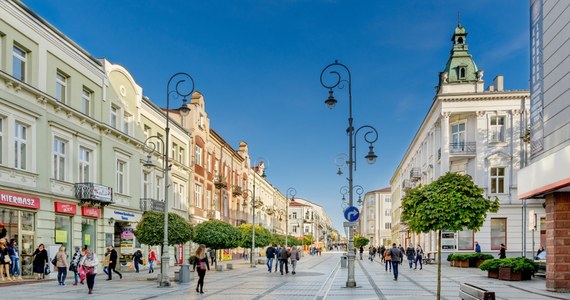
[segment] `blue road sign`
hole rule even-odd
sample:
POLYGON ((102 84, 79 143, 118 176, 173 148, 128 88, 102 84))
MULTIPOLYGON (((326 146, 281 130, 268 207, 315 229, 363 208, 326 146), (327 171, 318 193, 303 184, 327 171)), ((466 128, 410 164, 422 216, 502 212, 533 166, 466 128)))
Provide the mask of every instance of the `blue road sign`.
POLYGON ((357 207, 351 206, 344 211, 344 216, 347 221, 352 222, 358 220, 359 216, 359 211, 357 207))

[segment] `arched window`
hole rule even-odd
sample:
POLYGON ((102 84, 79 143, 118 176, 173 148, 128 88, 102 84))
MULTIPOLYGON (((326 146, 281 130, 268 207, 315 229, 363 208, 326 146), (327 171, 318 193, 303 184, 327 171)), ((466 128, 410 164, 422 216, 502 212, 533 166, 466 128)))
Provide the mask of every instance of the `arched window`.
POLYGON ((466 75, 465 74, 466 72, 464 67, 460 67, 459 72, 460 74, 459 75, 460 79, 464 79, 466 75))
POLYGON ((461 37, 460 36, 457 40, 458 45, 459 44, 463 44, 464 42, 463 38, 461 37))

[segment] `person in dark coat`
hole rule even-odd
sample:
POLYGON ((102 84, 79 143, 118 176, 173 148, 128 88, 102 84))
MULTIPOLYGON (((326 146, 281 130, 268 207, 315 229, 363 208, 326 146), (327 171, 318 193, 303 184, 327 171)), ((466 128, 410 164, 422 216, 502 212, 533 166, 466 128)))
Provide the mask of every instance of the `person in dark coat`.
POLYGON ((133 256, 134 266, 136 273, 139 273, 139 264, 143 263, 142 262, 142 258, 143 254, 142 254, 141 250, 137 250, 134 254, 133 256))
POLYGON ((411 269, 412 269, 413 264, 415 257, 415 250, 412 245, 409 245, 406 250, 406 255, 408 262, 410 270, 411 269))
POLYGON ((501 246, 499 254, 499 258, 502 259, 506 258, 506 248, 504 244, 501 244, 501 246))
POLYGON ((287 275, 289 273, 288 268, 289 261, 288 260, 290 256, 290 251, 284 247, 280 249, 279 256, 279 266, 281 274, 282 276, 283 274, 283 267, 285 264, 285 270, 287 275))
POLYGON ((389 250, 389 255, 391 256, 392 262, 392 266, 394 278, 396 282, 398 278, 398 266, 401 262, 403 259, 403 252, 399 249, 401 248, 397 247, 395 243, 393 243, 393 247, 389 250))
POLYGON ((40 244, 33 254, 34 259, 33 260, 33 272, 37 274, 37 279, 39 280, 43 278, 44 276, 45 269, 47 265, 49 260, 47 251, 45 249, 44 244, 40 244))
POLYGON ((120 279, 122 279, 122 274, 116 270, 116 268, 118 261, 118 255, 116 251, 113 247, 114 246, 108 246, 108 252, 110 253, 109 257, 108 275, 108 279, 106 280, 112 280, 112 273, 114 272, 119 275, 120 279))
POLYGON ((268 248, 266 250, 266 254, 267 262, 268 272, 271 272, 272 270, 272 266, 273 260, 275 257, 275 249, 271 243, 268 248))
POLYGON ((209 272, 210 268, 208 257, 206 256, 206 252, 205 245, 201 244, 198 248, 195 253, 196 258, 193 263, 193 270, 197 270, 199 278, 196 289, 196 292, 203 294, 204 279, 206 272, 206 268, 209 272))

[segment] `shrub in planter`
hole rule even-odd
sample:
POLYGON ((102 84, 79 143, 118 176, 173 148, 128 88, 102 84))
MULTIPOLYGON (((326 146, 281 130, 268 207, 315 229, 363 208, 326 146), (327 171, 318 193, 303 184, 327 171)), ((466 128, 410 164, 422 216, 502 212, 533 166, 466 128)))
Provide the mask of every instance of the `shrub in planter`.
POLYGON ((488 271, 488 277, 493 278, 498 278, 501 259, 488 259, 490 260, 485 260, 479 267, 480 269, 484 271, 488 271))
POLYGON ((469 267, 477 267, 477 268, 486 260, 490 259, 494 259, 494 256, 489 254, 475 253, 476 254, 471 254, 469 260, 469 267))
POLYGON ((525 278, 530 278, 534 273, 538 271, 538 266, 535 262, 530 259, 522 257, 517 258, 495 259, 487 260, 481 264, 479 268, 482 270, 487 270, 489 273, 489 277, 491 277, 491 272, 495 272, 499 271, 499 279, 510 280, 520 280, 524 277, 525 278))

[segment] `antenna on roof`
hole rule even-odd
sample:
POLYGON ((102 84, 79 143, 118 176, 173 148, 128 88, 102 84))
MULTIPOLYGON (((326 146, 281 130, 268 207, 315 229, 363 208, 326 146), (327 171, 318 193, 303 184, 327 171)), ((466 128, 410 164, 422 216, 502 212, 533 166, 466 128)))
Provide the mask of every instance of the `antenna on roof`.
POLYGON ((460 12, 458 11, 457 15, 458 19, 458 27, 461 28, 462 27, 461 24, 460 16, 460 12))

